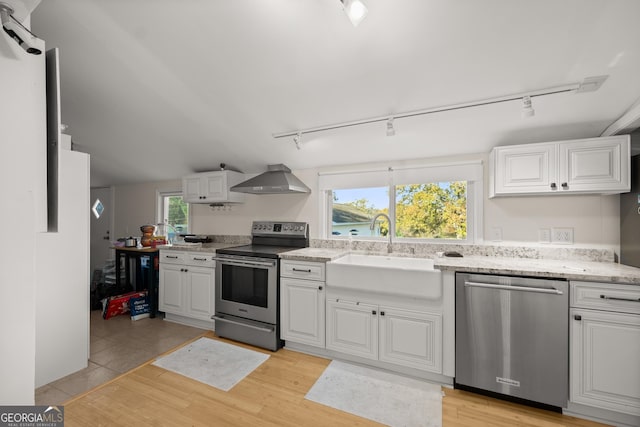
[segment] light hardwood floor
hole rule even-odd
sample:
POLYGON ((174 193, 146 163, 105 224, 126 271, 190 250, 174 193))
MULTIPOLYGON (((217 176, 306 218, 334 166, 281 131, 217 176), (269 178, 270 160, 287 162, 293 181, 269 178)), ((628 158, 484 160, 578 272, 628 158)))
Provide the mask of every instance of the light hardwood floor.
MULTIPOLYGON (((306 400, 304 396, 329 364, 329 360, 283 349, 275 353, 235 343, 234 344, 271 354, 269 359, 228 392, 222 391, 147 363, 65 403, 65 423, 66 427, 77 426, 257 426, 373 426, 377 423, 306 400)), ((442 414, 444 427, 509 426, 574 426, 595 427, 601 424, 497 400, 462 391, 443 388, 444 393, 442 414)), ((202 335, 217 339, 213 333, 208 332, 202 335)))

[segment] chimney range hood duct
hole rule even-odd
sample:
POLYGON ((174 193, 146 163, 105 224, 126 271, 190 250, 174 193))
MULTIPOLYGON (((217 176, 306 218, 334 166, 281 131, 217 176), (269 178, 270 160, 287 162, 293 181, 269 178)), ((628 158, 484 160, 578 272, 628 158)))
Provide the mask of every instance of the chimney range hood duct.
POLYGON ((234 186, 230 188, 231 191, 236 192, 255 194, 278 194, 301 193, 310 193, 310 188, 305 185, 301 180, 292 174, 290 169, 281 163, 274 165, 268 165, 268 171, 248 180, 234 186))

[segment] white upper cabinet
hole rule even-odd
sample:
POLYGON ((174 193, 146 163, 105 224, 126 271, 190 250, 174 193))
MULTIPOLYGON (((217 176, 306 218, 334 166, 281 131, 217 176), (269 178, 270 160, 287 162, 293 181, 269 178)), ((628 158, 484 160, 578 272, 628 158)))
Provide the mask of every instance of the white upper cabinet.
POLYGON ((245 180, 244 174, 233 171, 213 171, 186 176, 182 178, 183 194, 183 198, 186 202, 193 203, 240 203, 244 202, 245 196, 243 193, 231 192, 229 188, 245 180))
POLYGON ((630 135, 622 135, 609 137, 497 147, 492 150, 490 157, 490 197, 513 195, 535 195, 585 193, 612 194, 630 191, 630 135))

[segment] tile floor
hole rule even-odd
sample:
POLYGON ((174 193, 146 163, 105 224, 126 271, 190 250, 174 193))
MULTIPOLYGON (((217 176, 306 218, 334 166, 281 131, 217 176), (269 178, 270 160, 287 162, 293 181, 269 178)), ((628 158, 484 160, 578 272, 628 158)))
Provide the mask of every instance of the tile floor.
POLYGON ((90 356, 87 368, 36 389, 35 398, 35 405, 58 405, 73 397, 104 383, 181 344, 206 332, 205 330, 164 321, 160 316, 153 319, 148 318, 132 321, 129 316, 123 315, 104 320, 101 315, 101 311, 97 310, 90 313, 90 356))

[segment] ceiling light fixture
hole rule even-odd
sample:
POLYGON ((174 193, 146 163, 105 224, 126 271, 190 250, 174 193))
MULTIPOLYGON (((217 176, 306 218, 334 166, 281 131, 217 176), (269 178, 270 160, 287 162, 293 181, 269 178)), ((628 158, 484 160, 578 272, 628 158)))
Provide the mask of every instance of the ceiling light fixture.
POLYGON ((386 134, 389 138, 389 136, 394 136, 396 133, 393 122, 394 122, 394 118, 392 117, 390 117, 387 122, 386 127, 386 134))
POLYGON ((523 118, 532 117, 535 115, 535 111, 532 106, 532 104, 531 97, 527 95, 522 98, 523 104, 521 115, 523 118))
POLYGON ((357 27, 360 23, 366 16, 369 11, 361 0, 340 0, 343 6, 344 10, 354 27, 357 27))
MULTIPOLYGON (((601 84, 596 86, 592 84, 593 77, 588 77, 581 82, 552 87, 520 93, 456 104, 447 105, 420 110, 409 111, 402 113, 396 113, 393 117, 385 116, 352 121, 305 129, 271 134, 275 138, 281 138, 295 136, 294 141, 299 150, 300 146, 300 140, 303 134, 307 134, 381 122, 387 122, 387 131, 389 132, 389 121, 393 119, 397 119, 413 117, 424 115, 470 108, 495 104, 519 100, 526 101, 523 99, 528 97, 531 110, 535 113, 532 107, 531 99, 535 97, 539 97, 571 92, 578 93, 584 93, 587 85, 590 92, 598 89, 601 84)), ((598 76, 597 78, 602 82, 608 77, 606 76, 598 76)), ((392 121, 391 128, 395 131, 392 121)))
POLYGON ((294 135, 293 140, 295 144, 297 149, 300 150, 301 146, 300 147, 301 142, 302 132, 298 132, 298 133, 294 135))

